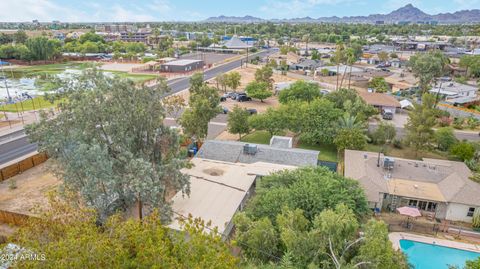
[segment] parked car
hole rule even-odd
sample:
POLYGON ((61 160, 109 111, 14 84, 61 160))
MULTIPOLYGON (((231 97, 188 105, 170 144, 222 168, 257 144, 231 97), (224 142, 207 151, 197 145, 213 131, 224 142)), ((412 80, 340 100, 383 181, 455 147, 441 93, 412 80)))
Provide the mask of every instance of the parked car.
POLYGON ((256 109, 247 109, 246 108, 247 112, 249 112, 250 115, 253 115, 258 113, 256 109))
POLYGON ((236 100, 239 102, 250 101, 252 100, 252 98, 247 96, 246 94, 241 94, 243 95, 238 95, 236 100))
POLYGON ((226 97, 222 96, 220 98, 220 102, 222 102, 226 101, 226 97))
POLYGON ((229 99, 235 100, 237 96, 237 93, 233 92, 227 92, 229 93, 225 93, 223 96, 227 97, 225 98, 231 98, 229 99))
POLYGON ((382 118, 386 120, 392 120, 393 118, 394 112, 390 109, 383 109, 382 112, 382 118))

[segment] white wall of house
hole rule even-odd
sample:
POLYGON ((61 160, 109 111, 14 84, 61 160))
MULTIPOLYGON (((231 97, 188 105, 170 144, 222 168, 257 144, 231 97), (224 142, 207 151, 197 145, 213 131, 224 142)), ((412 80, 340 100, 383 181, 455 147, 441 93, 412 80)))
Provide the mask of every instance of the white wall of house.
POLYGON ((445 217, 447 220, 456 221, 472 222, 472 216, 468 216, 469 209, 473 207, 473 208, 477 208, 475 210, 476 213, 480 212, 480 208, 478 207, 463 204, 453 203, 449 203, 447 207, 446 217, 445 217))

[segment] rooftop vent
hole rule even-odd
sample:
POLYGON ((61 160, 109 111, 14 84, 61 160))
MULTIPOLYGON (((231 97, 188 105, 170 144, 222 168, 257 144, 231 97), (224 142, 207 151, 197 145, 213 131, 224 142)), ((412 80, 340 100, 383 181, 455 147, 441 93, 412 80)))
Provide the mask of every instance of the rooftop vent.
POLYGON ((243 148, 243 150, 244 154, 253 155, 255 155, 257 152, 257 145, 245 144, 243 148))

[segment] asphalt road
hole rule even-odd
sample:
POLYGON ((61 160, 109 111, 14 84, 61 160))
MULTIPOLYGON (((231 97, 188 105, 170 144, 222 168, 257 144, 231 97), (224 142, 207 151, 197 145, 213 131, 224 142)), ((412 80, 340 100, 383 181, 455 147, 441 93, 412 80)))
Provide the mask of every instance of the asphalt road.
MULTIPOLYGON (((204 80, 208 80, 217 76, 218 74, 225 73, 236 68, 240 67, 242 63, 245 59, 245 56, 243 58, 212 68, 204 72, 204 80)), ((168 82, 168 86, 169 86, 171 90, 168 94, 169 95, 173 94, 186 89, 189 88, 189 77, 184 77, 186 78, 182 78, 171 80, 173 81, 168 82)), ((258 56, 258 57, 262 58, 274 53, 276 51, 271 49, 269 50, 265 50, 248 56, 250 60, 251 59, 258 56)))
POLYGON ((37 150, 37 143, 30 143, 27 136, 21 132, 18 136, 11 138, 7 141, 4 140, 0 145, 0 165, 8 162, 35 151, 37 150))
MULTIPOLYGON (((16 131, 4 136, 0 137, 0 165, 37 150, 37 144, 29 142, 27 137, 24 134, 23 130, 16 131)), ((241 58, 217 67, 212 68, 204 72, 204 79, 207 80, 216 77, 218 74, 225 73, 241 66, 246 57, 241 58)), ((214 138, 226 128, 226 115, 219 115, 209 123, 209 132, 207 138, 214 138)), ((168 84, 171 90, 168 94, 169 95, 179 92, 188 88, 189 86, 189 77, 179 78, 169 81, 168 84)), ((275 50, 267 50, 249 55, 249 59, 259 56, 261 58, 269 55, 275 52, 275 50)), ((166 119, 165 124, 171 126, 176 126, 175 121, 166 119)))

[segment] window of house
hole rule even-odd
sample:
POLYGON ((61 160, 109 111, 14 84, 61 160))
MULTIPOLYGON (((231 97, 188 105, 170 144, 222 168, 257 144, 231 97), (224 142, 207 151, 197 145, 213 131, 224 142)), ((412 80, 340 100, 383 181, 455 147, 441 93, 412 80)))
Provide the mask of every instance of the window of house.
POLYGON ((419 209, 422 210, 426 210, 428 202, 424 201, 419 201, 418 206, 419 209))
POLYGON ((417 205, 418 200, 409 200, 409 204, 407 205, 412 206, 416 207, 417 205))
POLYGON ((429 202, 426 210, 432 212, 434 212, 436 209, 437 203, 431 202, 429 202))
POLYGON ((473 217, 475 210, 475 208, 474 207, 470 207, 467 213, 467 217, 473 217))

